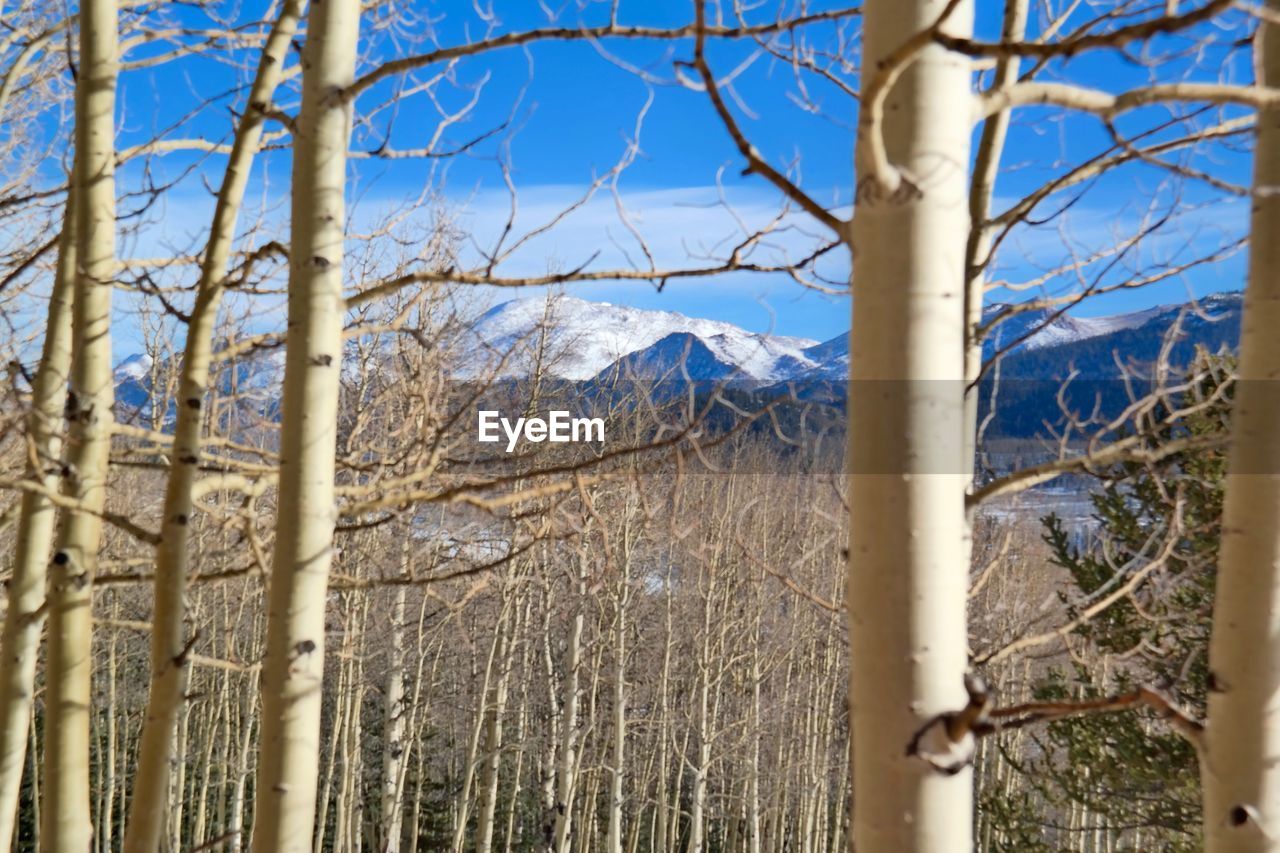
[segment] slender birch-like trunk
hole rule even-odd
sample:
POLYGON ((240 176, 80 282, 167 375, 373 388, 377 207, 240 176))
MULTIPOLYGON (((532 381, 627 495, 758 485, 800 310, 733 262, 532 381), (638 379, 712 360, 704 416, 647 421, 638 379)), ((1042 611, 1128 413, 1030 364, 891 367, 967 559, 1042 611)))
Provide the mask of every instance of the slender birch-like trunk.
MULTIPOLYGON (((521 640, 521 655, 519 671, 527 675, 520 688, 520 702, 517 709, 514 740, 515 748, 514 766, 511 773, 512 783, 506 803, 504 853, 510 853, 522 840, 526 831, 525 821, 517 822, 517 813, 522 805, 524 788, 523 777, 526 755, 530 740, 528 736, 529 704, 532 692, 532 684, 528 676, 533 673, 532 658, 534 644, 531 632, 521 640)), ((532 625, 533 595, 528 596, 524 618, 526 629, 532 625)))
POLYGON ((268 596, 267 645, 262 676, 262 720, 252 842, 254 853, 310 850, 312 840, 319 753, 325 605, 335 523, 334 466, 344 310, 343 271, 346 154, 351 122, 351 106, 340 94, 353 80, 361 6, 357 0, 326 0, 311 7, 303 59, 303 97, 295 139, 291 210, 292 232, 276 541, 268 596))
POLYGON ((244 845, 244 817, 247 795, 248 780, 250 773, 250 759, 254 733, 256 708, 250 688, 246 685, 240 688, 240 704, 241 708, 240 738, 237 748, 227 830, 230 837, 228 844, 229 853, 240 853, 244 845))
MULTIPOLYGON (((395 590, 394 595, 388 667, 385 680, 384 720, 385 740, 382 759, 381 784, 382 853, 399 853, 403 820, 403 769, 406 748, 406 726, 404 642, 406 587, 402 585, 395 590)), ((407 573, 407 565, 401 571, 407 573)))
POLYGON ((186 338, 174 435, 156 558, 153 627, 151 638, 151 683, 124 845, 126 853, 149 853, 159 848, 166 810, 174 736, 185 690, 188 637, 185 626, 185 602, 189 557, 190 522, 193 511, 192 490, 198 469, 202 435, 204 397, 208 385, 215 327, 238 217, 254 157, 261 141, 265 111, 281 78, 289 44, 296 30, 306 0, 286 0, 263 48, 246 109, 235 138, 216 207, 186 338))
POLYGON ((87 852, 92 844, 90 773, 92 580, 96 570, 106 496, 113 399, 112 354, 110 327, 115 255, 114 106, 119 65, 116 0, 83 0, 79 10, 80 45, 76 100, 76 151, 74 180, 77 270, 73 314, 73 362, 67 411, 70 423, 64 489, 80 506, 67 513, 60 532, 48 590, 49 635, 47 656, 45 784, 41 834, 42 850, 87 852))
POLYGON ((549 847, 554 836, 554 819, 556 800, 556 757, 563 712, 558 702, 559 684, 551 647, 551 618, 553 607, 553 590, 549 581, 544 583, 542 590, 542 603, 541 662, 546 678, 546 703, 547 715, 544 728, 543 747, 539 760, 539 801, 544 817, 542 829, 544 844, 549 847))
MULTIPOLYGON (((1007 109, 996 112, 984 122, 975 153, 973 175, 968 196, 970 227, 964 256, 965 278, 965 435, 964 462, 972 476, 978 440, 980 395, 978 383, 982 369, 984 342, 979 335, 983 319, 987 264, 991 261, 992 229, 987 225, 1012 111, 1007 109)), ((1006 0, 1001 39, 1012 42, 1022 41, 1025 35, 1030 0, 1006 0)), ((998 58, 992 84, 993 89, 1004 90, 1016 83, 1020 64, 1019 58, 1011 54, 998 58)))
POLYGON ((504 648, 508 603, 504 601, 500 607, 494 626, 494 632, 490 642, 476 703, 476 711, 467 742, 468 746, 457 795, 455 799, 452 850, 461 853, 466 847, 468 826, 470 821, 473 789, 475 785, 476 772, 480 767, 489 709, 494 696, 494 687, 497 677, 496 670, 501 667, 500 658, 505 653, 504 648))
MULTIPOLYGON (((854 316, 850 339, 849 476, 851 531, 847 598, 851 644, 850 693, 854 806, 851 848, 863 853, 954 853, 971 845, 972 771, 966 766, 949 775, 906 753, 915 733, 936 715, 965 706, 967 544, 963 449, 964 259, 968 222, 966 198, 970 127, 970 62, 937 46, 926 47, 892 89, 884 108, 883 133, 887 156, 911 183, 892 193, 878 183, 869 145, 867 115, 860 122, 857 205, 852 228, 854 316)), ((950 8, 947 31, 964 36, 972 30, 971 2, 869 0, 864 9, 863 92, 876 77, 886 56, 932 25, 950 8)))
MULTIPOLYGON (((618 567, 618 595, 614 629, 615 672, 612 688, 612 738, 609 773, 610 777, 608 819, 605 849, 606 853, 622 853, 624 794, 626 762, 627 718, 626 714, 627 638, 628 623, 630 543, 624 541, 623 554, 618 567)), ((624 536, 630 533, 628 524, 624 531, 624 536)))
POLYGON ((579 700, 579 686, 586 586, 586 573, 585 556, 580 556, 578 580, 575 587, 575 613, 571 627, 566 651, 562 717, 560 725, 561 743, 557 759, 554 827, 551 848, 556 853, 567 853, 571 841, 573 809, 577 783, 577 719, 579 700))
MULTIPOLYGON (((475 846, 477 853, 489 853, 493 845, 496 812, 499 790, 505 719, 507 712, 510 679, 514 663, 514 649, 524 628, 527 609, 518 599, 510 605, 515 612, 511 618, 515 626, 501 633, 496 658, 497 672, 483 710, 484 742, 481 761, 480 801, 478 807, 475 846)), ((518 587, 508 595, 522 595, 518 587)))
POLYGON ((747 853, 761 853, 760 771, 761 709, 761 684, 762 680, 761 663, 761 647, 765 637, 761 628, 759 591, 764 585, 764 578, 755 578, 756 610, 754 617, 753 642, 750 654, 750 742, 748 748, 748 777, 746 785, 746 797, 747 853))
POLYGON ((711 689, 713 658, 712 630, 717 591, 714 571, 710 571, 698 584, 703 595, 700 645, 700 651, 695 665, 697 680, 694 721, 696 726, 695 734, 697 747, 696 758, 692 761, 685 760, 691 772, 691 787, 689 811, 689 829, 688 853, 702 853, 706 844, 705 816, 707 801, 711 743, 711 689))
POLYGON ((671 849, 668 840, 671 831, 669 785, 668 743, 670 722, 670 689, 674 635, 673 596, 673 571, 669 566, 663 583, 664 604, 664 647, 658 687, 659 720, 657 788, 655 797, 656 813, 654 841, 650 849, 671 849))
MULTIPOLYGON (((22 496, 4 626, 0 646, 0 778, 0 853, 9 852, 14 835, 34 697, 34 680, 45 601, 46 570, 55 529, 57 511, 48 496, 29 490, 22 496)), ((68 197, 59 244, 59 256, 50 296, 44 342, 32 389, 32 408, 27 420, 27 478, 52 492, 57 490, 63 418, 71 361, 72 313, 75 285, 76 216, 73 191, 68 197)))
MULTIPOLYGON (((1206 850, 1210 853, 1247 853, 1280 850, 1280 641, 1280 429, 1280 283, 1280 109, 1264 109, 1258 113, 1254 164, 1249 271, 1242 322, 1239 376, 1231 422, 1232 440, 1225 483, 1221 546, 1209 662, 1215 685, 1208 698, 1208 722, 1201 756, 1206 850)), ((1280 87, 1280 25, 1264 19, 1257 40, 1259 85, 1280 87)), ((1280 0, 1268 0, 1270 14, 1280 14, 1280 0)))
MULTIPOLYGON (((117 785, 117 706, 118 684, 118 633, 113 631, 108 641, 107 668, 108 685, 103 756, 101 760, 103 780, 101 784, 99 821, 101 828, 97 830, 99 847, 104 851, 111 850, 115 841, 114 814, 117 785)), ((118 619, 120 607, 117 597, 113 595, 111 599, 111 614, 118 619)))

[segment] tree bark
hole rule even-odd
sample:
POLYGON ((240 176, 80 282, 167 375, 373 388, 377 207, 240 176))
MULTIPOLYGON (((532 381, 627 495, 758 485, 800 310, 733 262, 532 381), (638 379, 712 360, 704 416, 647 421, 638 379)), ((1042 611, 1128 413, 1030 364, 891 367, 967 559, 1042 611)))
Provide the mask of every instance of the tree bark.
MULTIPOLYGON (((516 612, 510 618, 514 623, 513 627, 504 630, 502 620, 498 624, 499 635, 495 664, 497 671, 494 680, 488 688, 481 718, 483 726, 483 746, 480 759, 480 800, 478 806, 475 845, 476 853, 489 853, 493 844, 495 818, 499 788, 505 719, 514 657, 514 647, 523 628, 523 604, 517 601, 510 605, 516 612)), ((521 592, 516 589, 505 594, 518 596, 521 592)))
MULTIPOLYGON (((629 591, 630 543, 624 539, 621 559, 618 564, 618 583, 614 630, 614 644, 615 670, 612 687, 612 738, 609 773, 610 777, 608 815, 605 849, 606 853, 623 853, 624 783, 626 772, 627 717, 626 712, 627 643, 629 591)), ((623 536, 629 536, 629 523, 624 525, 623 536)))
POLYGON ((65 517, 53 561, 49 591, 49 641, 47 657, 45 783, 41 837, 42 850, 82 852, 91 849, 90 748, 92 581, 97 565, 106 495, 113 398, 112 353, 110 327, 115 257, 114 107, 118 67, 117 6, 115 0, 82 0, 79 13, 80 43, 76 101, 75 209, 77 274, 73 313, 73 357, 70 395, 67 407, 70 424, 64 489, 80 505, 65 517))
MULTIPOLYGON (((970 845, 972 774, 968 766, 949 776, 906 754, 914 733, 935 716, 965 704, 967 547, 964 496, 964 258, 967 229, 966 188, 970 127, 970 62, 935 46, 926 47, 888 95, 882 128, 887 154, 909 182, 893 193, 879 186, 868 153, 867 116, 860 122, 857 205, 851 235, 854 258, 849 409, 849 484, 851 524, 847 595, 851 643, 850 691, 854 806, 850 846, 862 853, 962 850, 970 845)), ((950 5, 943 0, 870 0, 864 10, 863 92, 889 53, 934 24, 950 5)), ((960 36, 971 32, 973 9, 968 1, 953 5, 946 30, 960 36)))
MULTIPOLYGON (((1206 850, 1210 853, 1244 853, 1280 850, 1280 655, 1280 441, 1280 340, 1275 333, 1280 321, 1280 175, 1280 109, 1266 109, 1258 112, 1254 167, 1249 270, 1242 323, 1240 358, 1224 497, 1222 537, 1209 661, 1214 685, 1208 696, 1208 722, 1201 756, 1206 850)), ((1280 86, 1280 24, 1260 20, 1258 83, 1270 87, 1280 86)), ((1280 1, 1268 0, 1270 14, 1280 14, 1280 1)))
MULTIPOLYGON (((0 788, 0 852, 10 851, 16 824, 22 776, 26 758, 34 692, 34 682, 45 603, 47 567, 55 530, 56 510, 50 498, 32 490, 22 495, 12 572, 8 585, 8 601, 0 647, 0 788)), ((72 354, 72 316, 76 267, 74 191, 68 197, 59 244, 59 256, 51 291, 41 357, 32 388, 32 408, 27 420, 27 480, 40 483, 51 492, 57 489, 63 418, 72 354)))
POLYGON ((343 269, 346 152, 351 124, 350 104, 336 95, 353 80, 360 12, 357 0, 327 0, 311 7, 303 59, 303 96, 295 140, 291 218, 293 228, 290 265, 277 534, 268 599, 267 645, 262 676, 262 750, 257 774, 252 849, 258 853, 311 850, 319 753, 326 597, 335 522, 334 466, 344 310, 343 269))
POLYGON ((586 586, 586 567, 584 555, 579 555, 578 578, 575 587, 574 614, 569 634, 564 666, 565 672, 560 728, 559 732, 561 739, 557 761, 555 792, 554 825, 551 848, 556 853, 567 853, 572 839, 573 808, 577 786, 578 752, 578 724, 579 686, 586 586))
MULTIPOLYGON (((992 251, 992 228, 987 225, 1012 113, 1008 108, 997 112, 984 122, 975 153, 973 176, 968 196, 970 227, 964 256, 965 278, 965 380, 966 384, 965 413, 965 462, 972 476, 978 444, 980 395, 979 381, 983 363, 984 339, 979 334, 983 320, 987 270, 992 251)), ((1004 41, 1016 42, 1024 40, 1030 0, 1006 0, 1001 36, 1004 41)), ((992 88, 999 91, 1016 84, 1020 63, 1018 56, 1008 55, 997 59, 992 88)))
POLYGON ((165 819, 174 737, 185 691, 188 636, 185 626, 185 601, 189 563, 190 524, 193 512, 192 488, 198 471, 202 436, 204 399, 208 384, 215 326, 238 217, 252 165, 263 131, 264 113, 281 78, 291 39, 295 32, 306 0, 286 0, 263 48, 246 109, 234 141, 218 199, 186 339, 174 435, 161 522, 161 539, 156 556, 153 629, 151 636, 151 682, 123 850, 129 853, 151 853, 159 847, 165 819))
MULTIPOLYGON (((382 759, 381 782, 381 828, 383 853, 400 853, 403 819, 403 784, 406 744, 406 722, 404 644, 406 589, 402 584, 394 593, 388 667, 385 680, 384 720, 385 740, 382 759)), ((402 561, 402 573, 408 570, 402 561)))

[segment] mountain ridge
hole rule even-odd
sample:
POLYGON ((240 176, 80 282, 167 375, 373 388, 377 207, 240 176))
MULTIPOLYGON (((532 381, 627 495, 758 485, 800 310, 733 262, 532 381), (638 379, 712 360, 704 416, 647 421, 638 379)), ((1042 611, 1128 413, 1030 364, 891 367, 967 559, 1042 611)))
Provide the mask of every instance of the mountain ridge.
MULTIPOLYGON (((548 301, 542 297, 525 297, 501 303, 484 312, 459 334, 460 348, 465 352, 452 371, 455 379, 470 380, 493 376, 499 380, 527 377, 540 362, 550 377, 573 382, 597 381, 607 376, 642 379, 664 378, 769 384, 796 382, 844 383, 848 376, 849 357, 848 332, 825 341, 749 331, 728 322, 563 296, 548 301)), ((1109 316, 1084 318, 1047 310, 1016 312, 1016 306, 995 304, 983 312, 989 323, 1007 317, 995 325, 984 346, 988 357, 1001 353, 1001 375, 1008 378, 1061 379, 1070 371, 1087 378, 1119 378, 1121 365, 1149 363, 1159 356, 1169 330, 1177 323, 1183 336, 1167 349, 1176 365, 1187 363, 1198 345, 1213 350, 1237 347, 1243 294, 1228 290, 1185 303, 1172 303, 1109 316)), ((149 358, 135 354, 121 361, 114 369, 120 398, 136 408, 145 398, 149 358)), ((278 353, 254 375, 252 384, 261 390, 271 386, 272 374, 283 367, 278 353)))

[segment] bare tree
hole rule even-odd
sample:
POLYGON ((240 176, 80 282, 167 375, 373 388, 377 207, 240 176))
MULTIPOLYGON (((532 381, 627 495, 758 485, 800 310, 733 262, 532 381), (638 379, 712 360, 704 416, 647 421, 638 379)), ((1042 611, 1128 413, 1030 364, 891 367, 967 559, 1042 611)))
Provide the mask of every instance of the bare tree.
POLYGON ((102 511, 105 504, 112 425, 113 386, 110 323, 115 264, 116 214, 115 183, 115 94, 118 69, 116 0, 89 0, 81 4, 79 23, 80 43, 76 101, 74 196, 77 276, 74 300, 71 384, 68 411, 70 426, 65 465, 66 491, 75 501, 64 522, 57 541, 49 592, 49 626, 42 843, 54 850, 88 850, 92 834, 90 815, 90 732, 92 629, 92 585, 102 540, 102 511))
POLYGON ((939 733, 938 749, 955 752, 957 772, 945 774, 911 758, 904 748, 915 730, 936 715, 964 703, 963 678, 967 666, 966 591, 968 572, 962 457, 964 396, 963 375, 965 194, 970 120, 964 107, 970 87, 969 62, 927 42, 939 30, 967 37, 974 15, 971 3, 924 0, 912 4, 872 3, 866 7, 862 99, 858 146, 858 202, 851 232, 855 312, 850 336, 849 455, 850 546, 848 591, 853 818, 851 850, 950 851, 971 835, 972 776, 964 764, 973 745, 968 734, 939 733), (895 53, 919 51, 914 63, 896 79, 895 53))
POLYGON ((201 434, 205 421, 204 410, 216 324, 239 213, 253 161, 261 141, 266 114, 284 70, 287 51, 305 4, 303 0, 286 0, 268 36, 248 98, 248 107, 236 133, 203 259, 195 306, 188 324, 177 411, 156 564, 155 618, 152 633, 151 687, 124 849, 146 853, 158 848, 168 803, 168 778, 173 756, 173 742, 185 687, 185 675, 192 641, 184 619, 189 563, 189 534, 193 505, 192 492, 201 454, 201 434))
MULTIPOLYGON (((1280 740, 1280 724, 1274 698, 1280 683, 1280 667, 1276 660, 1277 609, 1275 592, 1280 582, 1280 402, 1277 392, 1280 356, 1274 332, 1280 317, 1280 292, 1274 272, 1280 250, 1273 238, 1280 233, 1280 200, 1275 191, 1280 179, 1280 111, 1274 108, 1259 111, 1253 173, 1249 273, 1242 324, 1239 369, 1223 510, 1222 539, 1209 658, 1211 677, 1207 725, 1201 759, 1206 850, 1214 851, 1274 850, 1280 835, 1280 804, 1275 794, 1278 770, 1271 758, 1280 740)), ((1269 2, 1256 38, 1258 85, 1280 90, 1280 3, 1269 2)))
POLYGON ((295 138, 289 293, 290 330, 286 342, 279 504, 276 541, 268 599, 267 646, 262 675, 263 716, 252 844, 255 851, 305 851, 311 848, 318 767, 326 594, 336 518, 334 481, 339 375, 342 359, 346 155, 351 124, 350 105, 337 95, 353 81, 360 8, 354 0, 332 0, 311 7, 303 66, 303 100, 295 138))
POLYGON ((22 496, 15 551, 0 659, 6 661, 0 686, 0 849, 7 850, 13 838, 34 697, 36 665, 46 597, 46 569, 55 532, 56 509, 51 496, 58 492, 64 407, 71 364, 72 308, 76 286, 76 251, 75 212, 69 200, 59 241, 59 256, 51 293, 43 347, 32 390, 32 406, 28 419, 27 478, 43 490, 28 489, 22 496))

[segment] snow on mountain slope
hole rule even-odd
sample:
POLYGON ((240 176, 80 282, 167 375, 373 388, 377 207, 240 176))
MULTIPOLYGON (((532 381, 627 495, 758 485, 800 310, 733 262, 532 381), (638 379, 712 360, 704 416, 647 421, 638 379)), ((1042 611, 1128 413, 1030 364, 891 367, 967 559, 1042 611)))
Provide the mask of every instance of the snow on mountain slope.
POLYGON ((141 381, 148 377, 151 369, 153 360, 150 356, 144 353, 138 353, 128 357, 116 365, 114 369, 114 375, 117 383, 129 381, 141 381))
POLYGON ((806 349, 803 354, 809 360, 815 363, 814 367, 799 372, 787 378, 809 381, 842 381, 848 377, 849 369, 849 335, 845 333, 806 349))
MULTIPOLYGON (((1115 337, 1117 345, 1124 349, 1126 332, 1158 343, 1162 335, 1181 317, 1183 333, 1197 340, 1208 339, 1210 327, 1225 320, 1229 327, 1234 316, 1237 322, 1241 304, 1241 293, 1227 292, 1203 297, 1195 303, 1159 305, 1138 311, 1099 317, 1053 316, 1054 311, 1042 310, 1013 314, 992 328, 984 346, 988 358, 1000 350, 1007 355, 1041 352, 1066 358, 1068 350, 1083 342, 1115 337)), ((797 380, 834 381, 847 379, 849 367, 848 335, 847 333, 805 350, 803 356, 817 365, 788 378, 797 380)), ((1009 309, 1009 305, 995 304, 985 309, 984 318, 988 323, 1009 309)), ((1114 367, 1110 351, 1106 355, 1106 366, 1114 367)), ((1221 335, 1224 331, 1218 328, 1214 333, 1221 335)))
MULTIPOLYGON (((1138 328, 1180 306, 1163 305, 1139 311, 1100 317, 1080 317, 1064 314, 1054 317, 1055 311, 1045 309, 1014 314, 992 326, 985 345, 989 355, 996 350, 1032 350, 1080 341, 1129 329, 1138 328)), ((995 304, 984 310, 984 322, 990 322, 1011 309, 1011 305, 995 304)))
POLYGON ((720 357, 700 338, 688 332, 673 332, 647 348, 624 356, 605 368, 598 376, 601 381, 608 382, 615 380, 642 379, 682 381, 718 381, 730 379, 738 372, 736 366, 720 357))
POLYGON ((688 317, 682 314, 595 302, 564 296, 551 302, 549 317, 543 317, 548 308, 546 300, 537 297, 514 300, 488 310, 458 341, 466 352, 455 373, 462 377, 481 377, 494 370, 503 378, 527 375, 541 357, 550 375, 569 380, 586 380, 595 376, 623 357, 646 350, 672 335, 687 334, 697 337, 717 360, 734 366, 743 379, 776 379, 816 365, 803 352, 817 342, 809 339, 751 333, 727 322, 688 317))
MULTIPOLYGON (((638 378, 687 375, 692 379, 843 382, 849 374, 849 344, 847 332, 821 343, 809 339, 753 333, 727 322, 690 317, 677 313, 601 303, 566 296, 553 300, 548 318, 546 300, 540 297, 518 299, 495 306, 459 335, 455 376, 464 380, 497 374, 501 379, 528 376, 537 361, 539 349, 550 376, 577 381, 590 380, 613 367, 638 378)), ((988 356, 1009 346, 1008 355, 1055 362, 1082 358, 1077 349, 1100 349, 1108 370, 1115 368, 1112 350, 1137 357, 1158 346, 1162 335, 1180 318, 1187 340, 1213 343, 1221 339, 1233 347, 1232 329, 1238 325, 1242 294, 1230 292, 1203 297, 1194 306, 1174 304, 1105 317, 1053 316, 1048 311, 1018 313, 996 326, 986 344, 988 356)), ((274 399, 282 377, 284 350, 278 349, 236 365, 236 390, 274 399)), ((116 366, 117 397, 120 404, 138 409, 147 401, 150 360, 144 355, 133 355, 116 366)), ((1008 307, 994 304, 985 311, 988 321, 1008 307)))

